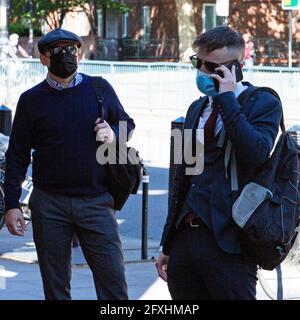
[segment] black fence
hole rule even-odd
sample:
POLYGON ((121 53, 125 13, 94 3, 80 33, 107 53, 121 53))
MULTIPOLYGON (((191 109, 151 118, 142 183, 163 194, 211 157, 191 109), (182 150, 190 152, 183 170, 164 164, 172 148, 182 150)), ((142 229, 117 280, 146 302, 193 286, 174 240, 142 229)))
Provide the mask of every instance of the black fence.
POLYGON ((105 39, 98 39, 98 55, 101 60, 115 61, 126 60, 172 60, 177 61, 179 57, 179 45, 177 39, 158 40, 152 39, 138 39, 138 40, 126 38, 109 38, 105 39))
MULTIPOLYGON (((111 38, 101 39, 101 37, 98 41, 97 55, 99 59, 111 61, 134 60, 158 60, 179 61, 179 39, 168 39, 164 40, 148 39, 143 38, 139 39, 123 38, 111 38)), ((288 44, 286 40, 278 39, 269 37, 271 38, 253 38, 255 52, 254 59, 254 65, 273 66, 280 66, 284 67, 288 66, 288 44)), ((300 66, 300 44, 293 38, 292 49, 293 53, 292 58, 292 63, 294 67, 300 66)))
MULTIPOLYGON (((255 52, 254 65, 275 66, 288 67, 288 43, 286 40, 278 39, 270 37, 270 38, 253 38, 255 52)), ((297 42, 296 39, 293 39, 292 44, 292 63, 293 67, 300 67, 300 43, 297 42)))

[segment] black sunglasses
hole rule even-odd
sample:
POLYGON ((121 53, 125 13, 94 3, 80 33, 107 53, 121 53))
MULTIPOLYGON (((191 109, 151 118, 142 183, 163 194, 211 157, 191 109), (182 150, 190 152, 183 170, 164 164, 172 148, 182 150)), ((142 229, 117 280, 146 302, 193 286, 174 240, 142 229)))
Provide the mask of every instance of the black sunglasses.
POLYGON ((228 62, 221 63, 221 64, 205 61, 197 57, 197 54, 195 54, 189 57, 193 66, 194 67, 198 69, 199 69, 203 66, 201 65, 205 65, 205 67, 209 72, 214 73, 216 68, 220 67, 220 65, 224 65, 230 69, 233 63, 234 63, 237 61, 236 59, 228 62))
POLYGON ((69 53, 73 55, 76 55, 78 51, 78 49, 76 45, 68 45, 64 46, 60 46, 49 48, 48 51, 49 51, 51 55, 56 55, 60 53, 64 50, 64 51, 69 53))

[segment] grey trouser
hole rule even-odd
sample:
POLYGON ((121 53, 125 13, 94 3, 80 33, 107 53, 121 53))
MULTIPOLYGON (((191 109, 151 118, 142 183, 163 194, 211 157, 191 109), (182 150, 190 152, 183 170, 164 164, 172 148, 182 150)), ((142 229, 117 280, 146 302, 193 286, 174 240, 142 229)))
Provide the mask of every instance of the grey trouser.
POLYGON ((113 208, 113 197, 107 192, 93 198, 85 198, 71 197, 45 192, 35 187, 28 202, 32 215, 33 236, 37 251, 41 274, 43 282, 45 298, 53 300, 71 300, 70 288, 71 272, 71 263, 72 241, 76 231, 86 260, 92 271, 98 300, 124 300, 128 299, 124 268, 124 264, 120 240, 118 232, 118 227, 113 208))

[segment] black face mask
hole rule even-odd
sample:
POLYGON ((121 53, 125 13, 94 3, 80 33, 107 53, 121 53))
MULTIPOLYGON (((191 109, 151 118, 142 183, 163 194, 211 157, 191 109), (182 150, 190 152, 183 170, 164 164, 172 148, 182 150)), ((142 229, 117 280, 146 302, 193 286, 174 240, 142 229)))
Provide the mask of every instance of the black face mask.
POLYGON ((67 52, 62 52, 60 53, 55 55, 51 55, 50 58, 50 64, 49 71, 55 75, 56 76, 65 79, 72 75, 77 69, 78 67, 77 60, 77 56, 69 53, 67 52))

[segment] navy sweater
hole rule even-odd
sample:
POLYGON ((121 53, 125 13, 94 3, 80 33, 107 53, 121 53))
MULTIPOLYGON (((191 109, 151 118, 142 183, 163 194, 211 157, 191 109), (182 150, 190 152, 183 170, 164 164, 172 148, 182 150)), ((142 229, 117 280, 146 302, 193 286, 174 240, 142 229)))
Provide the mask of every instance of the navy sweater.
MULTIPOLYGON (((107 179, 105 166, 99 165, 96 160, 96 152, 99 145, 94 130, 96 120, 99 116, 100 112, 95 93, 89 76, 83 74, 83 81, 75 87, 59 91, 49 86, 46 80, 21 95, 16 110, 8 149, 6 153, 5 192, 5 210, 19 207, 19 200, 21 193, 21 189, 31 157, 31 149, 35 150, 32 154, 33 160, 32 171, 33 185, 45 191, 76 197, 87 196, 95 196, 107 190, 107 179)), ((107 81, 103 79, 104 117, 118 136, 118 125, 120 120, 127 121, 128 132, 132 131, 135 126, 133 121, 124 110, 113 88, 107 81)))

